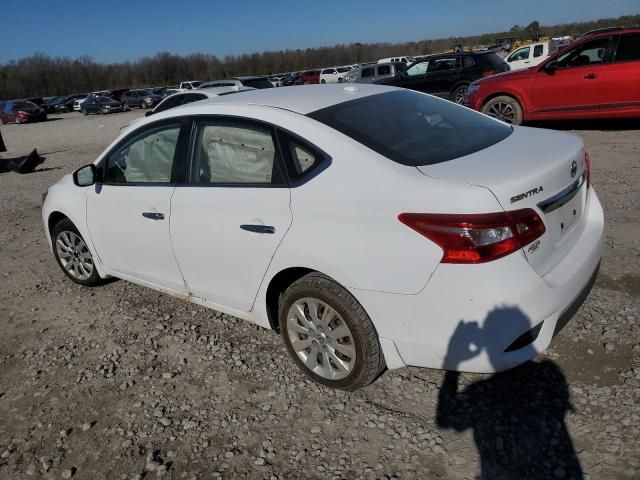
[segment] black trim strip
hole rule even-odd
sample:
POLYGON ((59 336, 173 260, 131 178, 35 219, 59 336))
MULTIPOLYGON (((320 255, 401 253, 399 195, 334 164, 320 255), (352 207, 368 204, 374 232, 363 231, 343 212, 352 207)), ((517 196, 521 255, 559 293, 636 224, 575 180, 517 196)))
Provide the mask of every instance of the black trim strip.
POLYGON ((552 337, 554 337, 562 330, 575 314, 588 296, 596 280, 600 267, 600 263, 599 261, 589 280, 578 295, 559 317, 556 323, 552 337))
POLYGON ((537 204, 544 214, 547 214, 561 207, 573 199, 580 189, 586 180, 586 170, 571 185, 555 195, 537 204))

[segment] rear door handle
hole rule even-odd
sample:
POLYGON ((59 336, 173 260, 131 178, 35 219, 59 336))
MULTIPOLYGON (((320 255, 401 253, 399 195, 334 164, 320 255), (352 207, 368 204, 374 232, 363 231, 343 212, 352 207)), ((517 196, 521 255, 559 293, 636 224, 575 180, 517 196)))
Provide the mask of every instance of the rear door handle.
POLYGON ((163 213, 151 212, 143 212, 142 215, 143 217, 154 220, 164 220, 165 217, 163 213))
POLYGON ((266 225, 242 224, 244 225, 240 225, 241 229, 251 232, 265 234, 275 234, 275 227, 266 225))
POLYGON ((589 74, 585 76, 584 75, 584 79, 590 79, 588 80, 596 79, 600 76, 599 75, 594 73, 590 74, 589 74))

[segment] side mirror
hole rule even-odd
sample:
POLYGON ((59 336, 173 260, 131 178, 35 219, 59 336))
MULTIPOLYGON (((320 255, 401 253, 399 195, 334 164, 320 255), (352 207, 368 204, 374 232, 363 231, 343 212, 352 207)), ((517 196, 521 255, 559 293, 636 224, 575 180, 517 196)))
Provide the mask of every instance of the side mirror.
POLYGON ((96 183, 99 179, 99 172, 94 164, 90 164, 82 167, 77 170, 73 173, 73 181, 76 186, 83 187, 87 187, 92 185, 96 183))
POLYGON ((545 64, 544 69, 548 74, 554 74, 558 67, 558 62, 554 60, 545 64))

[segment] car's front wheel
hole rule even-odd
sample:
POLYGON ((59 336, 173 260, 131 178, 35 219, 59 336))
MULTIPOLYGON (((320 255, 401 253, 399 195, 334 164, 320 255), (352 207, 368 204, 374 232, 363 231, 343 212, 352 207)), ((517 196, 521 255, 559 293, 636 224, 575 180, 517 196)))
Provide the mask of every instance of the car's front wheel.
POLYGON ((281 334, 290 354, 300 369, 314 380, 329 387, 347 390, 354 390, 368 385, 380 375, 385 367, 384 358, 375 329, 369 317, 362 307, 350 293, 330 278, 318 273, 311 273, 294 282, 283 294, 279 303, 279 318, 281 334))
POLYGON ((53 228, 51 233, 54 255, 57 262, 65 274, 74 282, 86 286, 94 286, 104 283, 97 271, 92 255, 87 245, 75 226, 70 220, 65 218, 57 223, 53 228))
POLYGON ((521 125, 523 121, 523 114, 522 109, 518 101, 512 97, 504 95, 493 98, 483 105, 480 111, 492 117, 510 124, 521 125))
POLYGON ((467 93, 468 86, 467 84, 463 84, 456 87, 453 91, 451 95, 451 99, 456 103, 461 105, 464 104, 466 91, 467 93))

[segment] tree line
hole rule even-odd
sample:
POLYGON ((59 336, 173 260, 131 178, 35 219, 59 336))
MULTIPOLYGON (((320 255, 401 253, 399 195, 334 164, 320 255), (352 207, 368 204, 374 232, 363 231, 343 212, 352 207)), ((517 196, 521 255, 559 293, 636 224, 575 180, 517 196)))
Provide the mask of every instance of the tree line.
POLYGON ((619 25, 631 26, 640 24, 640 14, 614 18, 605 18, 589 22, 569 23, 552 26, 540 26, 536 20, 525 27, 515 25, 508 31, 475 36, 455 37, 400 43, 355 43, 316 48, 294 49, 218 57, 214 55, 200 53, 183 56, 162 52, 138 60, 107 64, 94 61, 90 56, 83 56, 78 58, 54 57, 41 53, 0 65, 0 99, 61 95, 113 88, 136 88, 171 85, 190 79, 211 80, 243 75, 264 75, 337 65, 360 63, 393 56, 429 54, 449 50, 453 44, 474 45, 492 45, 497 37, 514 37, 524 40, 537 36, 576 36, 593 29, 619 25))

